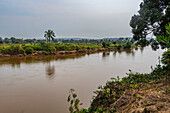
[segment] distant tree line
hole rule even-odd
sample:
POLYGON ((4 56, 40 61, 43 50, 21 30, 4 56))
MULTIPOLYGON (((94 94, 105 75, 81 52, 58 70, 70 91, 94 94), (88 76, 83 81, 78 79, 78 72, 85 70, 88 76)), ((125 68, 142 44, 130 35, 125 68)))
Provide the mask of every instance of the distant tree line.
MULTIPOLYGON (((7 36, 6 38, 3 39, 2 37, 0 37, 0 44, 23 44, 23 43, 30 43, 31 45, 32 43, 39 43, 44 40, 43 40, 38 39, 38 40, 34 38, 34 39, 23 39, 23 38, 15 38, 15 37, 8 38, 7 36)), ((45 41, 45 40, 44 41, 45 41)))
POLYGON ((133 40, 130 40, 133 38, 112 38, 96 39, 85 39, 77 38, 79 39, 75 38, 76 39, 72 38, 57 38, 51 37, 53 38, 48 38, 49 34, 48 33, 48 31, 46 31, 47 34, 43 35, 47 38, 45 39, 34 39, 36 38, 30 39, 17 38, 13 37, 9 38, 8 37, 4 38, 0 37, 0 44, 19 44, 28 43, 32 44, 39 43, 47 41, 47 42, 58 43, 75 43, 73 44, 82 43, 88 43, 99 44, 103 42, 103 41, 107 42, 111 44, 117 44, 115 43, 121 44, 125 43, 127 41, 132 41, 133 43, 133 40))

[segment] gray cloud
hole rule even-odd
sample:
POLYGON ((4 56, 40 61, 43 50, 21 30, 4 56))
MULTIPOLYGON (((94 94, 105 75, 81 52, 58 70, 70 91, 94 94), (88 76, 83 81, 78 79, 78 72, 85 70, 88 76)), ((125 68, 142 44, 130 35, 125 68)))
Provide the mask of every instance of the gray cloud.
POLYGON ((142 0, 1 0, 0 7, 0 36, 4 37, 7 36, 11 36, 27 38, 42 37, 45 30, 49 29, 53 29, 58 37, 84 37, 97 38, 108 37, 127 36, 131 36, 131 29, 129 26, 129 22, 132 15, 138 11, 139 5, 142 0))

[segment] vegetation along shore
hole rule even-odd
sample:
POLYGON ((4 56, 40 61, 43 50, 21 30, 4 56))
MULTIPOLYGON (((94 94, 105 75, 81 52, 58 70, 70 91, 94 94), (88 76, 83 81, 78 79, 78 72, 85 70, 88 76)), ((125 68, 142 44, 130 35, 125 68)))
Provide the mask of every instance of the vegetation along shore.
POLYGON ((160 47, 166 50, 163 54, 161 58, 158 58, 159 62, 155 67, 151 67, 152 71, 149 73, 137 73, 130 70, 126 77, 120 78, 119 79, 119 75, 116 79, 115 77, 111 78, 111 81, 107 81, 106 86, 98 86, 98 90, 94 91, 95 96, 93 97, 90 105, 87 109, 83 108, 80 108, 81 103, 77 96, 74 89, 70 89, 70 93, 67 100, 70 104, 69 109, 70 113, 125 113, 170 113, 170 12, 169 0, 144 0, 140 5, 140 9, 137 14, 131 17, 130 26, 132 27, 133 39, 141 44, 144 44, 147 35, 152 34, 156 37, 156 41, 152 41, 152 47, 154 51, 160 47))
MULTIPOLYGON (((83 39, 80 39, 78 42, 76 39, 75 43, 66 43, 66 39, 61 42, 56 42, 56 43, 43 40, 40 41, 34 40, 36 42, 32 43, 28 43, 27 40, 26 40, 21 43, 17 44, 15 40, 19 40, 18 39, 12 38, 8 40, 11 43, 5 43, 4 39, 2 44, 0 46, 0 57, 14 57, 30 56, 49 55, 67 54, 86 53, 91 53, 103 51, 110 51, 117 50, 121 51, 124 50, 128 50, 136 48, 139 44, 138 43, 134 43, 133 40, 128 39, 120 38, 112 42, 111 42, 107 40, 105 41, 101 40, 99 41, 95 40, 99 43, 92 43, 91 41, 84 43, 83 39)), ((73 39, 70 41, 74 41, 73 39)), ((149 43, 149 41, 146 42, 149 43)))
MULTIPOLYGON (((157 41, 164 44, 162 48, 166 47, 166 51, 163 54, 161 58, 158 58, 159 62, 155 67, 151 67, 152 71, 149 73, 142 73, 132 72, 130 69, 126 77, 121 78, 120 79, 118 75, 117 78, 113 77, 109 82, 108 80, 105 86, 100 86, 99 85, 98 90, 94 91, 94 95, 90 105, 87 109, 79 107, 82 105, 76 94, 74 89, 70 89, 70 93, 67 100, 68 101, 70 105, 69 109, 70 113, 116 113, 114 112, 121 113, 169 113, 170 111, 170 48, 169 50, 170 46, 169 47, 170 41, 170 25, 169 23, 166 27, 167 36, 159 36, 157 37, 157 41)), ((151 47, 156 47, 157 49, 156 45, 151 47)))

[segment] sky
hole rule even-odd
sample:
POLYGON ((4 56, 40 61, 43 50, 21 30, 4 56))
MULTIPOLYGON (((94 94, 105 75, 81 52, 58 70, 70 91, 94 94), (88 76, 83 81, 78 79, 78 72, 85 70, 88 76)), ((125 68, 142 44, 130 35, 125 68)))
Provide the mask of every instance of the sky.
POLYGON ((139 5, 143 0, 0 0, 0 37, 4 38, 5 37, 28 38, 40 38, 44 36, 44 31, 47 31, 49 29, 53 30, 58 38, 103 38, 126 37, 132 37, 131 29, 129 25, 130 20, 133 15, 136 14, 139 9, 139 5))

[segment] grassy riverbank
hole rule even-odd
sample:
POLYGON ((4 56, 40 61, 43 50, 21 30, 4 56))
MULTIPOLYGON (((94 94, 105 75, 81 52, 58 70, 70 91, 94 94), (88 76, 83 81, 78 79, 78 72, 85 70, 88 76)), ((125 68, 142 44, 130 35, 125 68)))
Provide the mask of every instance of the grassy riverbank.
POLYGON ((70 101, 70 107, 69 109, 71 113, 112 113, 116 112, 120 113, 124 112, 125 113, 151 113, 160 112, 169 113, 170 111, 170 48, 170 24, 166 26, 166 30, 167 36, 157 36, 156 40, 159 41, 152 45, 152 48, 155 50, 160 47, 157 45, 161 44, 161 48, 167 48, 167 51, 164 52, 161 59, 159 57, 159 63, 155 68, 151 67, 152 71, 152 72, 148 74, 138 73, 134 73, 129 70, 131 72, 127 74, 127 77, 124 77, 120 79, 119 77, 115 78, 111 78, 111 81, 108 81, 105 86, 99 86, 98 90, 94 91, 95 95, 92 100, 90 107, 87 109, 79 109, 80 101, 77 97, 77 96, 74 92, 74 90, 70 90, 71 95, 69 95, 68 100, 69 103, 70 101), (162 66, 161 64, 162 61, 162 66))
MULTIPOLYGON (((170 112, 170 79, 169 81, 170 75, 167 74, 169 73, 167 69, 167 67, 157 67, 152 73, 148 74, 144 74, 134 73, 130 72, 127 77, 121 79, 117 78, 112 78, 111 81, 108 81, 105 86, 99 86, 98 90, 97 90, 93 92, 97 95, 94 96, 90 106, 88 109, 79 109, 78 107, 80 102, 78 101, 73 102, 73 104, 70 103, 70 113, 74 113, 72 112, 79 113, 116 113, 114 112, 123 113, 121 112, 130 113, 142 113, 147 112, 145 113, 154 112, 170 112)), ((76 100, 78 100, 73 91, 73 98, 75 97, 76 100)))
POLYGON ((87 43, 73 44, 75 43, 47 43, 43 42, 34 44, 2 44, 0 45, 0 49, 1 57, 18 56, 23 56, 30 55, 28 56, 47 55, 65 54, 80 53, 90 53, 100 51, 117 50, 127 50, 131 49, 136 48, 136 45, 132 43, 129 41, 126 42, 122 44, 116 44, 118 43, 112 44, 105 42, 99 44, 87 43))
POLYGON ((94 91, 95 96, 92 99, 90 107, 87 109, 79 109, 80 104, 80 100, 77 97, 74 90, 72 89, 70 90, 70 94, 68 98, 68 102, 70 102, 70 107, 69 109, 71 113, 112 113, 116 112, 121 113, 121 112, 134 113, 142 113, 147 112, 145 113, 154 112, 170 112, 170 59, 170 50, 169 50, 165 52, 164 53, 161 60, 159 59, 163 64, 162 67, 159 63, 155 68, 152 68, 152 72, 147 74, 139 73, 135 73, 130 70, 126 77, 120 79, 119 77, 115 78, 111 78, 111 80, 107 82, 105 86, 100 86, 99 85, 98 90, 94 91))

